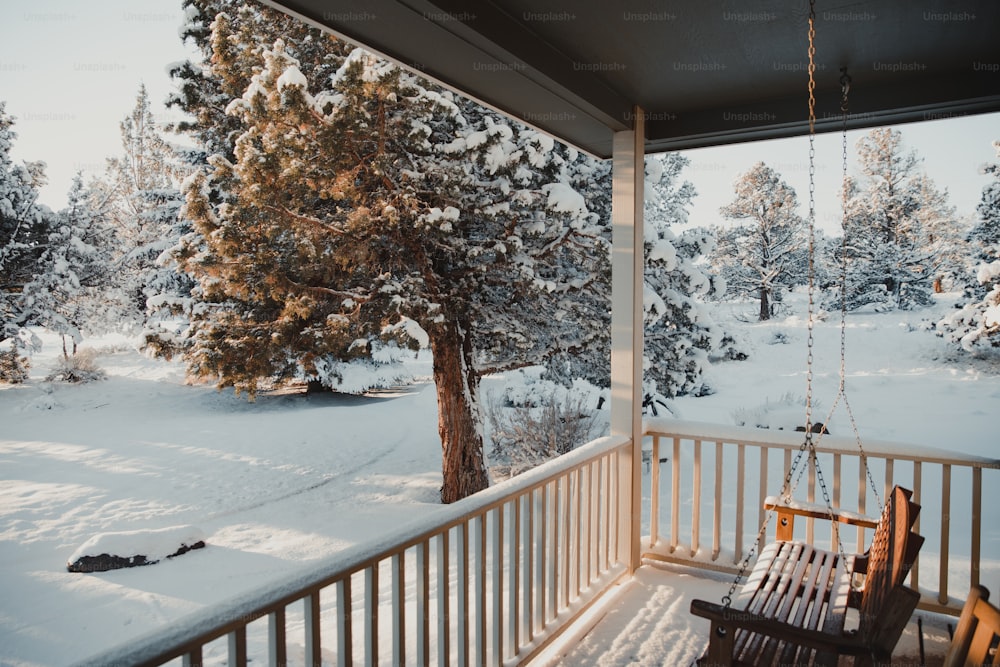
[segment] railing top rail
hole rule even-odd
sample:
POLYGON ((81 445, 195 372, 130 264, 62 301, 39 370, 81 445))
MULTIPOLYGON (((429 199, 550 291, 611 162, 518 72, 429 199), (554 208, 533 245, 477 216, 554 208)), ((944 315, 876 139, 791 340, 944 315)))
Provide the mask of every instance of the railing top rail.
MULTIPOLYGON (((798 449, 803 443, 803 433, 798 432, 669 419, 660 417, 644 419, 644 434, 717 442, 734 443, 790 449, 798 449)), ((864 439, 864 451, 870 457, 958 465, 981 468, 1000 469, 1000 459, 995 459, 966 454, 961 452, 908 443, 864 439)), ((842 436, 824 435, 815 439, 817 452, 857 455, 858 449, 856 439, 842 436)))
POLYGON ((569 471, 593 461, 628 444, 631 440, 622 436, 599 438, 564 455, 474 495, 439 509, 424 517, 406 524, 386 539, 356 545, 301 569, 289 576, 215 606, 190 614, 168 628, 161 628, 78 663, 77 667, 114 664, 119 665, 156 664, 156 661, 182 655, 176 650, 213 640, 236 628, 330 585, 338 580, 444 532, 468 520, 498 507, 510 499, 538 488, 569 471))

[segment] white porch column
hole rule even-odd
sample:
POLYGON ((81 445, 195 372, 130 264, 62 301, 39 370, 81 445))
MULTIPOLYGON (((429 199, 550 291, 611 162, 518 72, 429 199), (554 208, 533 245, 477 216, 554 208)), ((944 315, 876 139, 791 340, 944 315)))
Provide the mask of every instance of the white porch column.
POLYGON ((613 139, 612 245, 611 420, 611 435, 623 435, 632 438, 631 454, 623 463, 621 470, 621 491, 629 496, 619 499, 628 506, 620 515, 619 547, 627 556, 629 572, 639 567, 639 540, 641 528, 641 489, 643 314, 642 302, 643 290, 644 116, 642 109, 635 107, 633 130, 616 132, 613 139))

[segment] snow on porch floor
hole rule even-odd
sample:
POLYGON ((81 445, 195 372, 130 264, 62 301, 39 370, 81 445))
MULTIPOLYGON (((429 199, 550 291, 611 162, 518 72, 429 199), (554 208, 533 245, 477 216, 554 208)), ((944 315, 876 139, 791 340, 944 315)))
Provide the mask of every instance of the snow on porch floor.
MULTIPOLYGON (((691 600, 697 598, 719 602, 732 582, 732 576, 701 570, 647 561, 631 580, 625 581, 587 613, 562 637, 533 661, 530 667, 614 667, 626 665, 685 667, 698 658, 706 646, 709 628, 707 620, 689 614, 691 600)), ((913 616, 897 646, 892 665, 936 667, 941 665, 949 643, 947 624, 955 625, 958 619, 918 610, 913 616), (918 616, 921 621, 926 661, 920 662, 918 616)), ((841 659, 841 665, 851 665, 850 659, 841 659)))

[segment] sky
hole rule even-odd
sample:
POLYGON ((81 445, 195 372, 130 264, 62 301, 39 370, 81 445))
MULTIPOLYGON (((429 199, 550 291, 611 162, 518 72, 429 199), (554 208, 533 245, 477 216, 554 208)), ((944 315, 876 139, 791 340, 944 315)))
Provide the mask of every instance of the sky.
POLYGON ((193 53, 184 47, 177 33, 182 21, 181 0, 102 0, 84 5, 75 0, 0 0, 0 100, 6 101, 7 113, 16 117, 13 156, 21 160, 43 160, 47 165, 49 184, 41 193, 42 202, 54 208, 63 207, 74 175, 79 170, 92 177, 104 171, 105 159, 121 153, 119 123, 133 109, 140 84, 146 85, 157 122, 177 121, 179 113, 165 110, 162 102, 174 88, 166 71, 168 64, 186 59, 193 53))
MULTIPOLYGON (((106 159, 121 152, 119 124, 132 108, 141 82, 147 87, 156 119, 164 123, 179 119, 179 112, 166 110, 162 103, 174 88, 166 72, 169 64, 194 56, 177 36, 183 15, 179 0, 103 0, 81 7, 77 0, 0 0, 0 100, 7 101, 7 112, 16 117, 14 159, 45 161, 49 183, 41 192, 41 201, 53 208, 62 208, 74 174, 82 170, 87 178, 102 173, 106 159)), ((931 179, 941 188, 947 188, 959 216, 972 216, 988 179, 977 172, 980 165, 997 159, 991 142, 1000 139, 1000 113, 898 126, 908 148, 915 149, 931 179)), ((734 180, 761 159, 774 169, 797 191, 804 214, 808 189, 807 138, 798 138, 687 151, 692 164, 683 174, 699 191, 690 216, 693 225, 712 225, 723 221, 717 210, 732 200, 734 180)), ((817 225, 825 230, 839 229, 840 134, 818 136, 816 144, 817 225)), ((848 133, 850 168, 854 172, 854 146, 862 131, 848 133)))

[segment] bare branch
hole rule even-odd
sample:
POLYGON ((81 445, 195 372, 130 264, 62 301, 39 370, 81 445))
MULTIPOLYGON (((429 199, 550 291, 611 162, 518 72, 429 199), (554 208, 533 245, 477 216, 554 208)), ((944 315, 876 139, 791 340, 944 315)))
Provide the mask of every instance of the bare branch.
POLYGON ((348 236, 347 232, 321 219, 292 211, 283 206, 265 205, 264 208, 273 212, 286 215, 292 218, 296 221, 319 227, 328 232, 341 236, 348 236))
POLYGON ((282 283, 289 287, 302 291, 315 293, 343 299, 350 299, 357 303, 366 303, 372 301, 373 295, 369 294, 334 289, 322 286, 305 285, 286 276, 281 276, 282 283))

